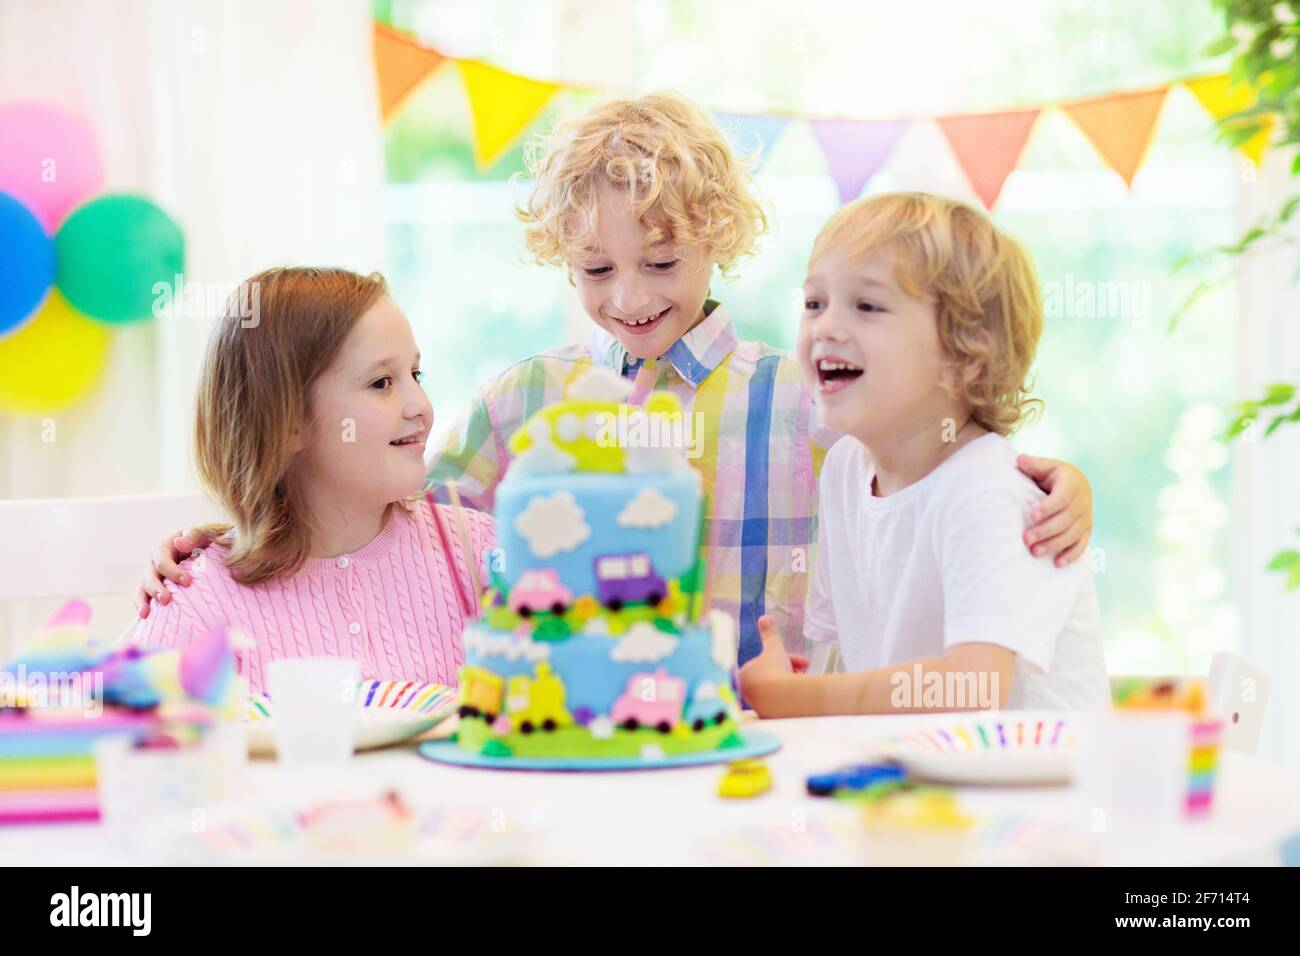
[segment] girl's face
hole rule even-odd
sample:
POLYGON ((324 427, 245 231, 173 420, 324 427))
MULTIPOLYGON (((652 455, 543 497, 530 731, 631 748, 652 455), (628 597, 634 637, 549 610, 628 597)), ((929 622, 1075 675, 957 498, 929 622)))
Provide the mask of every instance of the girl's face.
POLYGON ((797 342, 797 357, 806 384, 813 391, 821 420, 829 428, 855 436, 868 445, 888 443, 899 434, 933 426, 938 435, 943 419, 960 411, 947 388, 951 372, 938 335, 936 310, 932 302, 915 298, 897 284, 888 257, 878 252, 854 260, 831 248, 812 262, 804 287, 805 307, 797 342))
POLYGON ((570 270, 583 308, 595 323, 612 334, 634 358, 656 359, 666 353, 671 346, 703 318, 703 305, 708 290, 712 268, 710 252, 705 246, 676 247, 668 242, 645 248, 646 229, 642 226, 626 194, 604 183, 598 190, 597 253, 570 259, 570 270))
POLYGON ((420 386, 419 353, 407 318, 390 297, 384 296, 358 320, 332 364, 312 386, 311 404, 313 425, 303 450, 303 473, 312 484, 315 498, 345 502, 351 507, 379 507, 419 492, 426 478, 422 454, 434 419, 430 402, 420 386))

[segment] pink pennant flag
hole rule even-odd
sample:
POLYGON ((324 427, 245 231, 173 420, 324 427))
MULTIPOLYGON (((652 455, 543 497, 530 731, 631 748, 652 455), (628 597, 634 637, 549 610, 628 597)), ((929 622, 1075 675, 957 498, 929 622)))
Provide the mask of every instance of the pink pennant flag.
POLYGON ((991 210, 998 198, 1007 177, 1017 164, 1040 109, 1021 111, 942 117, 937 121, 974 190, 986 207, 991 210))
POLYGON ((809 123, 822 150, 842 203, 847 203, 856 198, 888 158, 908 125, 908 120, 859 121, 855 120, 816 120, 809 123))

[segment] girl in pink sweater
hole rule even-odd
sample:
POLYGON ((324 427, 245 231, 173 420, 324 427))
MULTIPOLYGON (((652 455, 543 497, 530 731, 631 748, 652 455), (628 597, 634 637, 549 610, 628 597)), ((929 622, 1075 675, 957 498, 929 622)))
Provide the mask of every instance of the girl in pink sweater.
POLYGON ((253 691, 263 691, 267 662, 291 656, 341 656, 359 661, 362 678, 393 678, 453 684, 463 657, 461 630, 476 615, 480 557, 495 541, 490 517, 413 498, 425 481, 423 453, 434 415, 420 384, 419 355, 409 324, 378 275, 365 277, 339 269, 284 268, 265 271, 242 284, 212 334, 200 382, 195 439, 199 479, 234 522, 213 545, 183 562, 190 586, 152 600, 148 615, 139 625, 134 641, 144 647, 181 647, 219 623, 238 627, 253 643, 237 655, 253 691))

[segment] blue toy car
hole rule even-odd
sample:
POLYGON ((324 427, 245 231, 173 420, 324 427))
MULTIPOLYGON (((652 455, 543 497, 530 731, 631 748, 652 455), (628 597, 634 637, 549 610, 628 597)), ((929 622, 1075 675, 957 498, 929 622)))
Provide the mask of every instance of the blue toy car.
POLYGON ((806 781, 807 792, 813 796, 830 796, 839 791, 860 791, 876 784, 902 782, 906 779, 906 773, 903 767, 893 764, 866 764, 843 767, 829 773, 809 776, 806 781))

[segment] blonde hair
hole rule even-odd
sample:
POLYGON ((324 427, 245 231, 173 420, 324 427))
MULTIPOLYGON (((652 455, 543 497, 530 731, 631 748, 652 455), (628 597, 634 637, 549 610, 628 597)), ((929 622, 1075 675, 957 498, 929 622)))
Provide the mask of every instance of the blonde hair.
POLYGON ((903 192, 864 197, 845 206, 828 221, 814 243, 811 261, 833 248, 855 260, 875 251, 889 255, 897 282, 911 296, 934 301, 939 338, 944 351, 958 366, 956 397, 970 407, 973 421, 992 432, 1005 436, 1041 411, 1041 400, 1028 396, 1033 383, 1026 381, 1043 325, 1042 299, 1033 264, 1021 244, 996 228, 986 214, 960 201, 927 194, 903 192))
POLYGON ((366 276, 335 268, 275 268, 249 278, 232 295, 210 338, 199 385, 195 437, 197 471, 204 487, 235 521, 230 551, 222 560, 238 583, 252 585, 298 571, 309 556, 314 531, 297 472, 302 437, 313 428, 310 397, 313 384, 329 368, 360 317, 388 292, 385 280, 378 274, 366 276))
POLYGON ((718 128, 701 109, 679 94, 664 91, 634 100, 623 99, 606 102, 555 128, 550 137, 530 142, 526 159, 532 182, 531 194, 515 212, 525 224, 525 247, 539 263, 564 266, 572 255, 595 252, 598 188, 602 182, 626 192, 647 232, 645 246, 665 241, 689 245, 704 244, 725 277, 742 257, 753 253, 758 237, 767 231, 769 221, 754 194, 750 171, 718 128))

